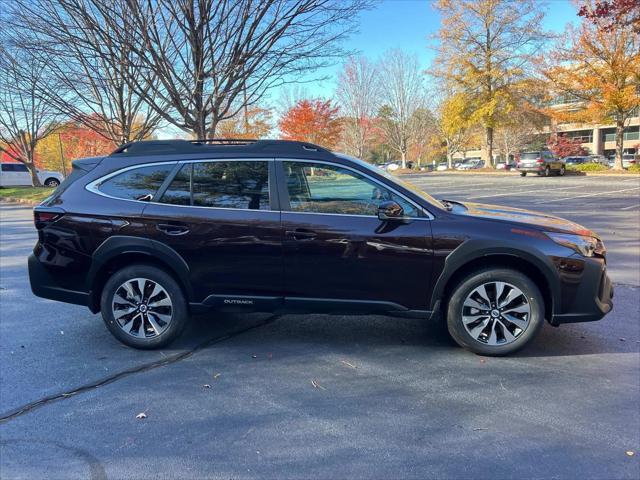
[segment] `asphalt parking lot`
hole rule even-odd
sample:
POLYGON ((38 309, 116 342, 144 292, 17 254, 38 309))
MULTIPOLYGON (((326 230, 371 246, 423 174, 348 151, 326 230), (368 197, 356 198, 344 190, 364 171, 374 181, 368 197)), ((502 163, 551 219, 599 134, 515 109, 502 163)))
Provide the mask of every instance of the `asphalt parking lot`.
POLYGON ((550 212, 578 222, 601 233, 609 251, 609 269, 616 286, 614 312, 598 322, 544 328, 541 335, 526 349, 508 358, 482 358, 455 347, 438 326, 414 319, 309 315, 217 315, 197 317, 183 337, 168 349, 150 352, 127 349, 110 336, 100 318, 84 308, 35 298, 29 288, 25 261, 36 239, 29 207, 0 205, 0 478, 26 478, 405 478, 500 479, 507 478, 636 479, 640 477, 640 181, 637 177, 537 177, 429 174, 404 177, 437 197, 500 204, 550 212))

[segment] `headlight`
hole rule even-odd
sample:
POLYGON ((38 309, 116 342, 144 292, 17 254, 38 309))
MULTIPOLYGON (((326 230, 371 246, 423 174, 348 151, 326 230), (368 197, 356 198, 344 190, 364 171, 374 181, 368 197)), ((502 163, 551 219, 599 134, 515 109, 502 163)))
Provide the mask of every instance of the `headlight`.
POLYGON ((605 251, 604 245, 601 241, 594 237, 552 232, 545 232, 546 235, 555 242, 572 249, 586 257, 592 257, 596 253, 600 255, 604 255, 605 251))

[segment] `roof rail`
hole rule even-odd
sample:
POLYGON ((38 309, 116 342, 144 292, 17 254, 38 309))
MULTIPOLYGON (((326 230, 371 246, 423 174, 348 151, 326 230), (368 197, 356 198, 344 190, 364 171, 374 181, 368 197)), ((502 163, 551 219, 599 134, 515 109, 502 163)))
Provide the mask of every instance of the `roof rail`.
POLYGON ((285 140, 267 140, 220 138, 209 139, 187 140, 178 139, 166 140, 150 140, 129 142, 122 145, 112 152, 109 156, 124 155, 131 155, 142 156, 147 155, 209 153, 230 151, 236 147, 238 152, 265 152, 299 153, 299 151, 332 153, 331 151, 319 146, 310 143, 285 140))

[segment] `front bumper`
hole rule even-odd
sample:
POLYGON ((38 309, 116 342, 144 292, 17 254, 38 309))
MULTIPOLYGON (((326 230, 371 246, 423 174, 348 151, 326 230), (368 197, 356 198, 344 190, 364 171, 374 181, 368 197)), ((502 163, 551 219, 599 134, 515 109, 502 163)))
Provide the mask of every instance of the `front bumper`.
POLYGON ((553 314, 550 323, 555 326, 565 323, 586 322, 599 320, 612 310, 614 292, 612 283, 607 273, 605 262, 593 261, 587 261, 574 295, 573 300, 570 304, 563 309, 563 313, 553 314))

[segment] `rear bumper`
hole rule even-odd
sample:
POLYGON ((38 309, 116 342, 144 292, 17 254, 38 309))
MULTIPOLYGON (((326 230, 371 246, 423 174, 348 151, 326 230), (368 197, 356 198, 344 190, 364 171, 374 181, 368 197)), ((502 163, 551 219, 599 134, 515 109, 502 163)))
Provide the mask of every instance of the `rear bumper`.
POLYGON ((613 307, 613 300, 614 292, 612 283, 607 273, 605 265, 595 262, 586 262, 585 269, 571 309, 567 312, 553 315, 550 323, 555 326, 565 323, 587 322, 599 320, 611 311, 613 307))
POLYGON ((542 172, 546 169, 544 165, 539 165, 541 166, 532 166, 518 167, 515 169, 519 172, 534 173, 542 172))
POLYGON ((31 290, 33 294, 39 297, 79 305, 88 306, 89 300, 89 293, 67 289, 58 285, 48 269, 38 260, 34 254, 31 254, 28 259, 28 267, 31 290))

